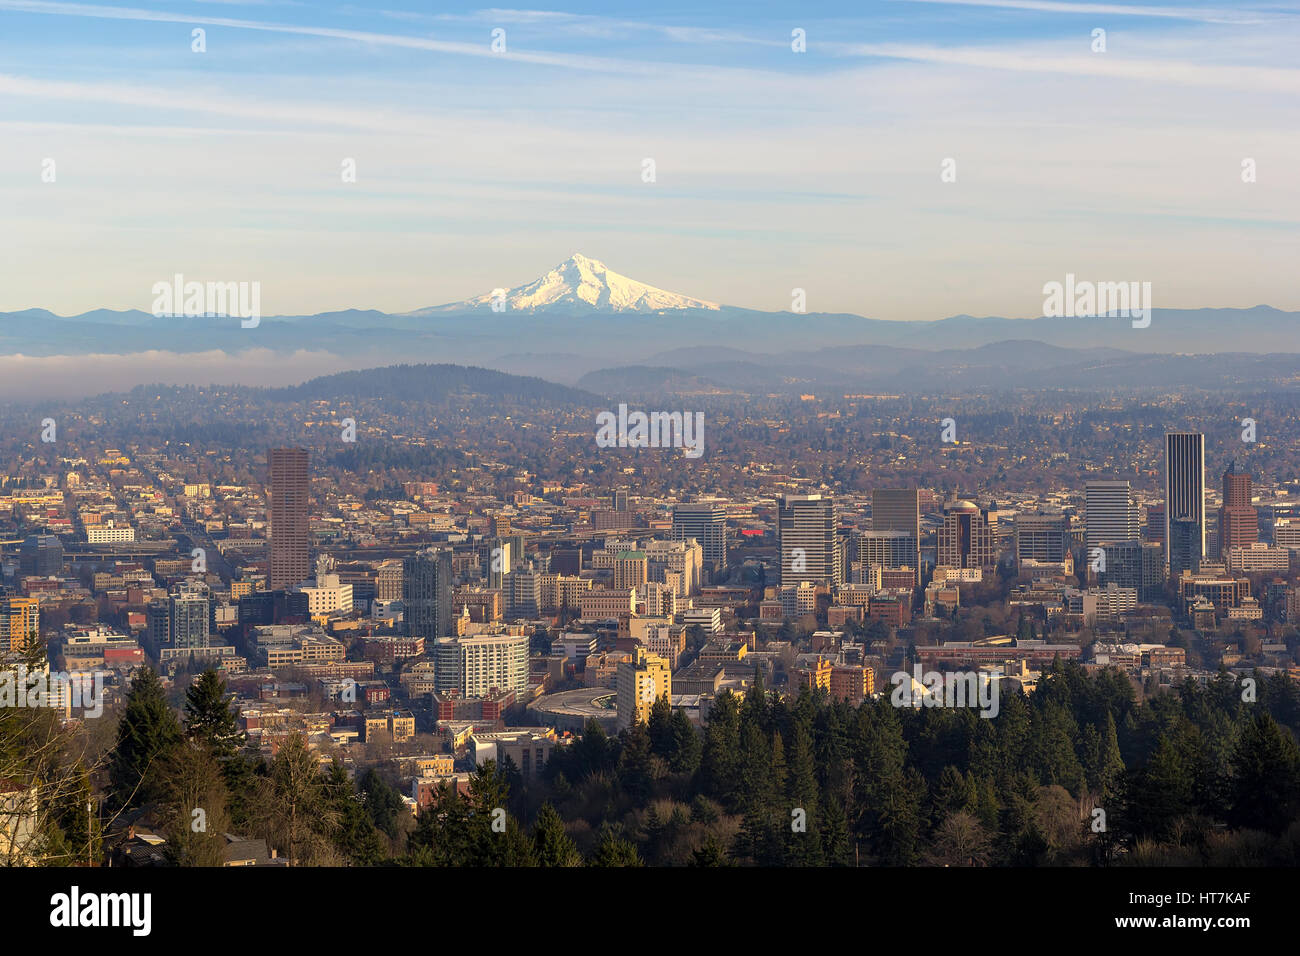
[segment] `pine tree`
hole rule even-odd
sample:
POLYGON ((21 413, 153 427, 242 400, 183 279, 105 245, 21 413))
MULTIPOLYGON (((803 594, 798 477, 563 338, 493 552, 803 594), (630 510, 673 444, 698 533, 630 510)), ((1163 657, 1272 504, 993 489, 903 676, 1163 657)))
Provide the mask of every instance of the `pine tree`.
POLYGON ((654 760, 651 749, 651 738, 645 723, 637 723, 622 734, 622 749, 619 762, 618 778, 622 787, 638 806, 643 805, 650 797, 654 776, 654 760))
POLYGON ((1116 792, 1125 770, 1118 743, 1117 729, 1113 715, 1108 711, 1106 715, 1106 723, 1099 736, 1099 749, 1095 772, 1094 788, 1105 798, 1109 798, 1116 792))
POLYGON ((699 774, 698 786, 702 793, 718 801, 730 810, 736 809, 740 801, 740 729, 739 707, 735 695, 725 690, 713 703, 705 733, 699 774))
POLYGON ((1179 748, 1168 736, 1161 734, 1156 749, 1145 766, 1128 775, 1124 789, 1123 810, 1121 824, 1126 832, 1135 837, 1145 837, 1163 841, 1169 838, 1177 821, 1194 810, 1192 772, 1179 748))
POLYGON ((601 826, 596 849, 592 857, 588 860, 587 865, 594 867, 639 867, 644 865, 639 856, 634 845, 628 841, 617 836, 613 828, 607 823, 601 826))
POLYGON ((863 704, 858 713, 857 738, 854 742, 854 803, 857 813, 855 831, 876 858, 887 865, 911 865, 916 859, 920 834, 920 795, 925 792, 924 781, 916 771, 905 767, 906 745, 897 713, 886 698, 875 705, 863 704))
POLYGON ((786 856, 791 866, 820 866, 823 861, 823 844, 820 826, 821 810, 814 763, 811 737, 802 722, 796 721, 793 728, 787 780, 787 797, 790 808, 804 810, 805 832, 795 832, 791 825, 786 856))
POLYGON ((1272 833, 1280 833, 1295 820, 1300 806, 1300 746, 1266 713, 1259 713, 1247 721, 1231 759, 1232 772, 1230 822, 1237 826, 1263 830, 1272 833))
POLYGON ((581 855, 572 839, 567 834, 560 816, 550 803, 544 803, 539 811, 533 830, 533 849, 536 865, 543 867, 568 867, 581 866, 583 863, 581 855))
POLYGON ((670 760, 675 754, 675 741, 672 725, 673 708, 666 694, 658 697, 651 706, 647 723, 650 751, 666 760, 670 760))
POLYGON ((838 798, 830 792, 823 792, 821 804, 821 832, 823 851, 823 860, 826 866, 854 866, 853 850, 848 829, 848 819, 838 798))
POLYGON ((195 867, 219 867, 224 865, 226 841, 224 835, 229 829, 226 789, 218 759, 205 747, 186 740, 168 751, 159 767, 162 805, 160 816, 168 838, 164 850, 173 865, 195 867))
POLYGON ((732 865, 726 853, 725 849, 713 834, 710 834, 701 846, 694 850, 687 866, 694 867, 724 867, 732 865))
POLYGON ((361 791, 363 795, 363 805, 377 829, 388 836, 392 841, 398 838, 398 821, 405 808, 401 795, 382 778, 374 769, 369 769, 361 779, 361 791))
POLYGON ((677 774, 694 774, 700 765, 702 747, 699 733, 683 710, 673 710, 671 718, 671 732, 673 740, 669 766, 671 772, 677 774))
POLYGON ((116 744, 111 760, 112 802, 115 807, 139 806, 156 799, 163 793, 159 768, 169 752, 179 744, 182 734, 179 721, 169 705, 157 674, 148 667, 139 670, 132 682, 125 709, 118 723, 116 744))
POLYGON ((378 831, 364 805, 364 798, 358 793, 343 767, 335 760, 325 775, 324 788, 326 801, 337 818, 337 824, 331 835, 333 846, 348 861, 355 866, 376 866, 384 858, 384 848, 378 831))
POLYGON ((478 767, 469 784, 467 829, 469 833, 467 856, 453 865, 521 867, 534 865, 531 843, 520 827, 517 819, 506 810, 509 799, 509 789, 505 777, 493 759, 478 767))
POLYGON ((246 744, 246 735, 238 730, 236 714, 226 693, 226 683, 215 671, 208 669, 186 690, 185 717, 185 730, 188 737, 203 744, 219 759, 227 759, 235 756, 246 744))
POLYGON ((257 806, 258 829, 269 845, 302 864, 311 865, 322 862, 335 862, 329 840, 338 822, 337 813, 326 798, 325 780, 316 757, 308 748, 302 735, 294 734, 285 738, 271 763, 268 776, 261 781, 261 793, 257 806))

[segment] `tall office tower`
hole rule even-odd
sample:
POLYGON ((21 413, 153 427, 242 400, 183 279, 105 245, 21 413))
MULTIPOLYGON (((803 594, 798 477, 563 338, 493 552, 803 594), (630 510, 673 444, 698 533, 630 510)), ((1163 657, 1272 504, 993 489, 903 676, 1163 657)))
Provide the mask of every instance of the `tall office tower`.
POLYGON ((428 643, 452 633, 452 573, 450 552, 445 550, 428 549, 403 558, 403 602, 406 635, 413 637, 423 637, 428 643))
POLYGON ((619 730, 627 729, 637 724, 647 722, 655 701, 664 696, 671 698, 671 674, 668 661, 656 654, 648 652, 644 646, 638 644, 635 648, 631 659, 620 662, 617 667, 616 678, 616 699, 619 730))
POLYGON ((916 571, 916 580, 919 585, 920 578, 920 497, 917 488, 907 489, 877 489, 872 491, 872 531, 877 532, 905 532, 915 540, 915 554, 910 564, 916 571))
POLYGON ((1165 482, 1166 560, 1170 575, 1177 577, 1185 570, 1198 570, 1205 553, 1204 476, 1204 434, 1190 432, 1174 432, 1166 434, 1165 464, 1165 482))
POLYGON ((0 652, 9 652, 20 653, 39 641, 39 606, 38 599, 34 597, 21 597, 8 592, 6 588, 0 588, 0 652))
POLYGON ((1086 481, 1085 490, 1085 546, 1089 553, 1103 544, 1136 541, 1140 538, 1139 513, 1133 497, 1130 482, 1125 480, 1086 481))
POLYGON ((1259 524, 1257 510, 1251 505, 1252 491, 1252 480, 1249 472, 1240 467, 1234 458, 1223 475, 1223 505, 1219 512, 1219 530, 1220 552, 1225 555, 1231 547, 1247 547, 1259 541, 1259 524))
POLYGON ((726 570, 728 541, 725 504, 715 501, 676 504, 673 511, 671 538, 675 541, 684 541, 694 538, 701 546, 705 563, 711 565, 715 578, 726 570))
POLYGON ((937 547, 937 564, 941 566, 970 569, 995 567, 997 563, 997 533, 996 518, 969 500, 955 500, 946 507, 943 524, 939 527, 937 547))
POLYGON ((509 539, 501 538, 492 538, 488 540, 487 563, 487 577, 488 587, 499 590, 504 590, 506 577, 513 571, 513 560, 516 554, 509 539))
POLYGON ((1017 562, 1030 561, 1055 564, 1064 563, 1069 552, 1070 526, 1069 517, 1063 514, 1017 514, 1014 519, 1015 546, 1017 562))
POLYGON ((270 559, 269 586, 271 590, 289 589, 307 579, 310 573, 309 548, 309 452, 301 448, 272 448, 268 454, 270 478, 268 490, 270 498, 268 513, 270 541, 270 559))
POLYGON ((61 574, 63 562, 63 546, 57 535, 30 535, 23 542, 20 548, 20 570, 22 574, 45 577, 61 574))
POLYGON ((614 491, 613 496, 613 510, 616 512, 626 512, 629 510, 628 501, 628 491, 624 488, 619 488, 614 491))
POLYGON ((490 532, 493 537, 507 537, 511 535, 513 530, 509 516, 503 515, 494 515, 489 520, 489 528, 490 532))
POLYGON ((805 495, 782 495, 778 507, 778 535, 780 559, 779 583, 784 586, 806 581, 815 584, 827 582, 837 586, 843 583, 843 553, 837 540, 834 506, 831 498, 818 494, 805 495))

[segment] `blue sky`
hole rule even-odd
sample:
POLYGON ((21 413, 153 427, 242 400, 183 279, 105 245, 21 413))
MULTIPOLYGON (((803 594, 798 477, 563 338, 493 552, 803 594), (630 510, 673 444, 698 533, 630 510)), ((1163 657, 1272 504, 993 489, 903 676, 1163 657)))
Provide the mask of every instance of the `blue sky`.
POLYGON ((171 277, 261 282, 264 313, 302 313, 354 307, 404 311, 522 284, 579 250, 638 280, 706 299, 761 309, 789 309, 793 287, 806 289, 809 310, 928 320, 959 313, 1038 315, 1043 284, 1073 272, 1082 279, 1151 281, 1156 307, 1272 305, 1300 310, 1293 274, 1300 257, 1300 7, 1276 3, 1155 4, 900 0, 846 4, 655 4, 568 3, 545 11, 418 3, 150 2, 115 4, 0 0, 0 309, 150 308, 152 284, 171 277), (191 51, 191 29, 206 30, 206 53, 191 51), (806 31, 807 53, 791 51, 793 29, 806 31), (943 160, 955 159, 956 182, 940 181, 943 160), (492 52, 492 30, 505 30, 506 53, 492 52), (342 163, 356 160, 357 182, 342 182, 342 163), (1241 163, 1255 161, 1257 181, 1242 183, 1241 163), (1092 51, 1096 28, 1106 30, 1106 52, 1092 51), (655 182, 642 181, 643 160, 655 160, 655 182), (41 181, 44 161, 54 160, 55 182, 41 181))

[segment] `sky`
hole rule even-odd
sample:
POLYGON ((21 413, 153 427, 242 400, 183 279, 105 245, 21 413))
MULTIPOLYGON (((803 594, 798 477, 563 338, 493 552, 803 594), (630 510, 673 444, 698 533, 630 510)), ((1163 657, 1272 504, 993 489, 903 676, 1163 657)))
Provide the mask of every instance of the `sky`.
POLYGON ((868 0, 852 3, 592 3, 528 10, 384 0, 372 4, 158 0, 129 5, 0 0, 0 312, 42 307, 66 316, 97 308, 150 310, 153 285, 180 273, 190 280, 261 282, 262 314, 306 314, 354 307, 403 312, 525 284, 577 251, 643 282, 710 301, 773 311, 791 309, 792 289, 804 289, 808 310, 923 321, 957 314, 1038 316, 1047 281, 1151 281, 1155 307, 1300 307, 1300 58, 1300 6, 1295 3, 1079 3, 1051 0, 868 0), (804 31, 806 51, 791 48, 794 30, 804 31), (195 52, 194 29, 204 30, 205 51, 195 52))

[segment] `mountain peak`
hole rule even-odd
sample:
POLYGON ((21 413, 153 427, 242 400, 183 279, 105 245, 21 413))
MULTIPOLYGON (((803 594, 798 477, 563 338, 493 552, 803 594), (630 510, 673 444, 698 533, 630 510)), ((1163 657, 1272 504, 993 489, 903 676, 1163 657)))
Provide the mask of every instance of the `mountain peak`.
POLYGON ((507 312, 579 311, 648 313, 691 309, 720 310, 719 304, 667 291, 635 280, 609 269, 603 262, 576 252, 535 281, 507 290, 496 290, 467 300, 422 311, 442 312, 491 307, 495 297, 503 293, 507 312))

